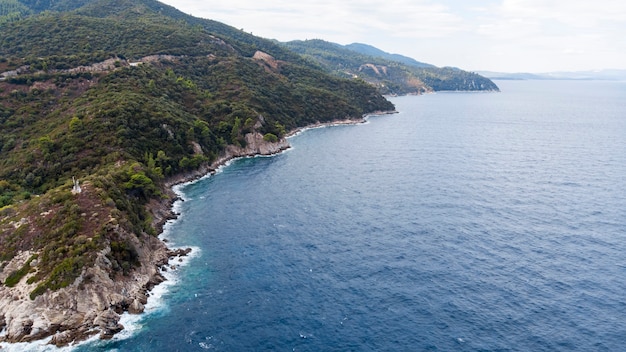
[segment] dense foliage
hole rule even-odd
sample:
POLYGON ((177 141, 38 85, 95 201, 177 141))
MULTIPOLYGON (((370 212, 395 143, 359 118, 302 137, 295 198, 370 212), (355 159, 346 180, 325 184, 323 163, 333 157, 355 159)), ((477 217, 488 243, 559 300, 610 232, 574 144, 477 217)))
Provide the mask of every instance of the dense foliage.
MULTIPOLYGON (((57 289, 71 284, 84 267, 92 264, 98 251, 108 248, 108 257, 118 275, 126 274, 137 264, 137 254, 124 232, 140 237, 156 234, 146 205, 152 200, 163 198, 163 180, 215 160, 230 145, 245 146, 245 133, 260 132, 266 141, 276 141, 292 129, 309 124, 347 118, 356 118, 373 111, 392 110, 393 106, 371 86, 360 80, 347 80, 328 74, 318 66, 272 42, 212 21, 196 19, 155 1, 104 0, 75 2, 63 1, 1 1, 2 9, 18 9, 22 14, 0 24, 0 199, 0 263, 13 257, 18 251, 31 250, 37 253, 35 272, 28 280, 37 286, 30 294, 33 298, 49 289, 57 289), (71 192, 74 176, 83 184, 82 193, 71 192), (260 50, 266 54, 253 57, 260 50)), ((32 269, 25 266, 9 276, 7 284, 14 285, 32 269)))
POLYGON ((398 54, 390 54, 370 45, 359 43, 353 43, 344 46, 345 48, 359 53, 365 55, 373 57, 378 57, 392 61, 400 62, 409 66, 422 67, 435 67, 434 65, 420 62, 412 58, 408 57, 398 54))
POLYGON ((318 63, 342 77, 358 77, 376 86, 385 94, 404 94, 421 93, 427 91, 459 90, 464 91, 487 90, 498 90, 497 86, 490 80, 477 74, 454 68, 440 68, 397 55, 388 54, 372 47, 356 44, 345 46, 320 40, 307 40, 284 43, 286 47, 318 63))

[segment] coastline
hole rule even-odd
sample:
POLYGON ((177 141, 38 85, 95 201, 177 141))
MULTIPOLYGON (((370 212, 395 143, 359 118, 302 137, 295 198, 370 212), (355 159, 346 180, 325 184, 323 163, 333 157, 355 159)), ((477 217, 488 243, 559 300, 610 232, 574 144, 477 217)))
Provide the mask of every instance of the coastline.
MULTIPOLYGON (((177 249, 169 246, 169 238, 164 238, 165 226, 176 221, 181 214, 177 211, 176 203, 184 200, 184 195, 181 188, 217 174, 221 168, 226 167, 232 162, 241 158, 277 155, 291 148, 288 140, 308 130, 312 129, 346 125, 356 125, 366 123, 369 117, 397 114, 396 110, 390 111, 378 111, 366 114, 358 119, 339 119, 327 122, 320 122, 297 128, 289 132, 276 143, 268 142, 258 138, 260 134, 253 138, 253 145, 245 148, 228 146, 222 155, 210 164, 201 165, 198 169, 170 177, 163 182, 162 191, 166 192, 168 199, 160 202, 156 202, 149 206, 149 210, 154 216, 153 224, 158 233, 158 238, 168 251, 177 249)), ((185 255, 192 252, 188 251, 185 255)))
POLYGON ((172 188, 177 187, 183 187, 204 178, 215 174, 220 168, 228 165, 228 163, 239 158, 263 156, 271 156, 279 154, 291 148, 287 140, 311 129, 345 125, 355 125, 366 123, 369 116, 377 116, 397 114, 396 110, 390 111, 378 111, 366 114, 357 119, 339 119, 326 122, 320 122, 297 128, 287 133, 282 139, 275 143, 262 141, 260 144, 257 136, 253 146, 245 148, 230 146, 214 161, 210 164, 206 164, 202 165, 197 169, 184 173, 178 174, 163 181, 163 191, 167 192, 170 197, 167 206, 169 214, 162 214, 154 223, 157 227, 157 231, 160 235, 163 230, 163 226, 167 221, 176 219, 177 214, 172 208, 175 201, 181 199, 179 194, 172 188))
POLYGON ((395 110, 389 111, 378 111, 366 114, 365 114, 359 119, 353 119, 335 120, 328 122, 320 122, 295 129, 289 132, 285 137, 287 139, 291 138, 311 129, 330 127, 336 126, 347 125, 356 125, 364 123, 367 123, 369 117, 374 116, 379 116, 396 114, 399 112, 395 110))
MULTIPOLYGON (((157 230, 159 240, 164 233, 164 227, 168 221, 175 221, 180 215, 175 208, 175 202, 184 201, 182 192, 178 189, 216 174, 222 168, 227 166, 233 161, 240 158, 277 155, 291 148, 287 140, 311 129, 345 125, 355 125, 365 123, 370 116, 377 116, 397 114, 396 110, 389 111, 378 111, 366 114, 358 119, 339 119, 327 122, 319 122, 295 129, 289 132, 276 143, 264 141, 260 135, 251 133, 246 136, 247 141, 253 144, 245 148, 228 146, 222 155, 210 164, 204 164, 197 169, 170 177, 163 182, 163 191, 167 192, 169 199, 147 206, 154 216, 153 225, 157 230)), ((173 250, 168 246, 168 242, 166 238, 165 241, 161 240, 168 250, 173 250)))
MULTIPOLYGON (((166 225, 179 217, 176 201, 184 201, 181 187, 213 175, 237 158, 277 155, 291 148, 288 139, 310 129, 343 125, 364 124, 369 116, 391 114, 397 111, 383 111, 364 115, 358 119, 346 119, 312 124, 292 130, 277 142, 267 142, 259 132, 246 134, 246 148, 229 145, 217 159, 192 171, 176 175, 162 181, 161 188, 166 197, 151 200, 146 206, 152 217, 152 223, 159 236, 142 235, 139 239, 131 235, 142 265, 134 270, 129 277, 114 280, 106 273, 110 263, 106 258, 107 250, 100 252, 94 266, 85 269, 79 278, 67 288, 45 293, 34 301, 15 297, 12 291, 7 291, 4 298, 0 297, 0 308, 4 309, 5 319, 1 320, 0 350, 71 350, 78 346, 100 340, 107 340, 118 336, 124 339, 132 334, 118 334, 126 328, 121 322, 131 326, 146 314, 145 308, 153 307, 160 294, 155 293, 155 287, 168 280, 166 271, 174 271, 189 254, 196 255, 199 250, 171 245, 166 235, 166 225)), ((32 288, 22 287, 25 293, 32 288)), ((166 286, 160 291, 167 292, 166 286)))

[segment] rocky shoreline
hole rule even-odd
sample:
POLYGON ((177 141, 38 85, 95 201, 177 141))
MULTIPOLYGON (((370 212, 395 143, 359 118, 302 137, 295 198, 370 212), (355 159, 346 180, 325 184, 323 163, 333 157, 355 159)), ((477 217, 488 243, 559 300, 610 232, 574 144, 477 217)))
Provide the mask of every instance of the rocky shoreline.
MULTIPOLYGON (((122 313, 141 314, 153 288, 165 280, 161 272, 171 268, 170 262, 190 253, 191 249, 170 249, 165 242, 156 237, 145 234, 138 236, 126 232, 119 226, 115 230, 130 242, 137 251, 138 259, 141 265, 135 268, 126 276, 112 278, 109 274, 113 272, 111 261, 106 257, 110 252, 110 247, 98 253, 94 265, 83 269, 82 273, 70 286, 54 291, 48 291, 32 300, 28 297, 35 284, 27 283, 29 275, 12 287, 0 284, 0 342, 9 343, 31 342, 48 339, 47 344, 63 346, 86 340, 96 335, 101 339, 109 339, 125 328, 119 322, 122 313)), ((289 144, 285 138, 275 143, 265 142, 262 135, 258 133, 251 133, 246 136, 247 148, 228 146, 223 155, 210 165, 205 165, 194 171, 169 178, 163 182, 162 191, 168 196, 166 200, 152 200, 147 206, 153 218, 153 225, 160 234, 166 221, 176 218, 172 208, 173 202, 178 199, 172 188, 174 185, 189 182, 215 172, 217 168, 234 158, 258 155, 272 155, 289 148, 289 144)), ((10 273, 24 266, 33 253, 29 252, 21 252, 6 264, 0 272, 0 281, 4 282, 10 273)))
MULTIPOLYGON (((49 291, 31 300, 29 294, 34 286, 23 279, 15 287, 0 286, 0 341, 5 343, 30 342, 47 339, 49 345, 64 346, 85 340, 96 335, 102 339, 109 339, 125 328, 119 322, 122 313, 141 314, 153 288, 165 280, 161 272, 167 269, 171 260, 190 254, 191 249, 169 249, 164 240, 145 234, 138 236, 126 233, 125 237, 131 240, 136 249, 141 265, 131 271, 128 276, 111 278, 112 264, 107 257, 110 247, 98 253, 94 266, 85 268, 72 285, 55 291, 49 291)), ((277 142, 267 142, 259 132, 246 134, 246 147, 228 146, 222 155, 210 165, 204 165, 196 170, 165 179, 161 189, 167 196, 166 200, 152 200, 147 207, 153 218, 152 225, 161 233, 166 222, 177 217, 173 210, 173 203, 179 198, 172 188, 176 185, 190 182, 215 173, 218 168, 235 158, 278 154, 291 147, 287 138, 307 129, 332 125, 355 124, 366 122, 366 115, 361 119, 348 119, 310 125, 293 131, 277 142)), ((0 280, 4 281, 9 273, 25 264, 33 253, 23 252, 11 260, 0 273, 0 280)), ((371 115, 394 113, 380 112, 371 115)))

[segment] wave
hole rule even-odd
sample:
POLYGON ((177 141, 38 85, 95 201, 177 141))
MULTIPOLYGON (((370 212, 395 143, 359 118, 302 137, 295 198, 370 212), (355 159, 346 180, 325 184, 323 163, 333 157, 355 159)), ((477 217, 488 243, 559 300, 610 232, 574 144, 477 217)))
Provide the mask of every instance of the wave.
MULTIPOLYGON (((5 343, 7 342, 0 343, 0 350, 8 352, 24 352, 28 351, 37 352, 66 352, 73 351, 77 346, 72 346, 64 347, 60 348, 53 345, 48 344, 51 338, 50 336, 49 338, 32 342, 26 343, 5 343)), ((82 343, 85 343, 92 340, 88 340, 82 343)))
MULTIPOLYGON (((188 265, 195 258, 200 257, 201 249, 198 247, 189 247, 185 246, 180 248, 191 248, 192 250, 187 256, 181 257, 174 257, 176 263, 170 262, 169 269, 160 271, 167 280, 154 287, 149 293, 149 298, 142 314, 130 314, 126 312, 121 316, 119 323, 124 326, 124 330, 114 335, 112 339, 108 340, 100 340, 97 336, 75 347, 89 347, 105 348, 109 345, 131 338, 141 332, 147 320, 168 310, 166 295, 169 293, 171 287, 177 285, 181 278, 179 268, 188 265)), ((65 350, 61 349, 52 349, 43 351, 74 351, 70 348, 65 350)), ((168 247, 174 251, 180 247, 168 247)), ((23 351, 18 349, 14 351, 23 351)))

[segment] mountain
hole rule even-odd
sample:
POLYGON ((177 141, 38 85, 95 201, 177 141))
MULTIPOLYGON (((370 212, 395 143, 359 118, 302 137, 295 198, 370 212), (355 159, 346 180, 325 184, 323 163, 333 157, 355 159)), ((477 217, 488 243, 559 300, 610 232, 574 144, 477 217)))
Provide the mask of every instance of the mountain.
POLYGON ((433 68, 436 66, 429 64, 420 62, 412 58, 398 54, 391 54, 383 51, 377 48, 367 44, 357 43, 353 43, 351 44, 343 46, 348 49, 368 56, 379 57, 385 59, 402 63, 409 66, 420 67, 428 67, 433 68))
POLYGON ((364 81, 337 77, 323 67, 272 41, 256 37, 219 22, 195 18, 154 0, 86 0, 80 1, 0 0, 0 282, 0 341, 32 341, 52 336, 51 344, 63 345, 97 334, 106 339, 122 329, 118 322, 121 312, 142 312, 149 290, 163 279, 159 272, 172 256, 182 255, 186 251, 171 251, 156 237, 166 219, 171 216, 170 204, 176 198, 169 186, 207 173, 234 156, 274 153, 287 147, 286 133, 304 126, 341 120, 360 120, 364 114, 395 109, 375 88, 364 81))
POLYGON ((607 70, 584 71, 537 73, 509 73, 486 71, 482 71, 479 73, 492 79, 509 80, 604 80, 619 81, 626 80, 626 70, 615 70, 605 69, 607 70))
POLYGON ((308 40, 283 43, 286 48, 298 53, 329 70, 339 77, 352 78, 359 78, 375 86, 384 94, 417 94, 434 91, 498 91, 498 87, 489 79, 474 73, 448 67, 441 68, 396 56, 366 45, 356 44, 345 46, 320 40, 308 40))

